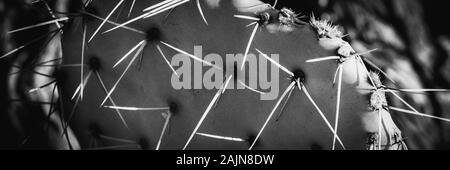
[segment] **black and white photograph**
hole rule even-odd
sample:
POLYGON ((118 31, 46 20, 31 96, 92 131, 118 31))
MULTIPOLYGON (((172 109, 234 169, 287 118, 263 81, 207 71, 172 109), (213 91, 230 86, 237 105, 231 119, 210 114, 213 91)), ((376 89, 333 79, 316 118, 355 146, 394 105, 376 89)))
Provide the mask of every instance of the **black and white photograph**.
MULTIPOLYGON (((106 150, 227 151, 326 150, 330 151, 357 150, 450 150, 450 28, 448 21, 449 12, 444 1, 403 0, 88 0, 0 0, 0 150, 106 150)), ((222 158, 194 157, 184 154, 173 156, 173 164, 208 164, 232 161, 235 166, 252 162, 270 163, 277 160, 269 155, 236 155, 222 158)))

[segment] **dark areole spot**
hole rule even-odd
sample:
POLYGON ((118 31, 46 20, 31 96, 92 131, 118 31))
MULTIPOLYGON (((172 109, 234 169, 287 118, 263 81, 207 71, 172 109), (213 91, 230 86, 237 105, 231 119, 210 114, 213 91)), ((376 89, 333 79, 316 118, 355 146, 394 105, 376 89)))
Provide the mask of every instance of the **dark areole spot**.
POLYGON ((295 68, 297 69, 294 69, 293 74, 294 72, 294 77, 292 77, 291 81, 301 80, 299 81, 304 84, 306 83, 306 76, 303 70, 299 68, 295 68))
POLYGON ((172 100, 168 100, 169 108, 169 110, 172 115, 173 116, 178 114, 179 112, 179 108, 180 110, 179 106, 176 101, 172 100))
POLYGON ((91 56, 88 61, 88 65, 91 70, 93 71, 97 71, 101 69, 101 65, 100 60, 97 56, 91 56))
POLYGON ((156 42, 161 41, 163 36, 162 35, 161 29, 156 26, 151 26, 148 30, 147 28, 146 35, 146 40, 149 42, 156 42))
POLYGON ((69 20, 68 24, 65 26, 63 27, 65 28, 64 30, 72 29, 73 27, 74 26, 83 21, 89 24, 97 24, 97 21, 99 25, 102 21, 98 19, 91 16, 89 15, 101 16, 98 10, 93 4, 86 6, 80 1, 69 1, 69 4, 68 13, 74 14, 78 14, 80 13, 82 17, 82 20, 69 20), (90 15, 86 14, 89 13, 90 15))
POLYGON ((150 145, 148 140, 145 138, 140 138, 138 141, 138 143, 142 150, 148 150, 150 149, 150 145))
MULTIPOLYGON (((250 147, 256 138, 256 134, 252 133, 250 133, 247 138, 248 146, 250 147)), ((260 141, 258 140, 253 147, 254 148, 258 147, 260 145, 260 141)))

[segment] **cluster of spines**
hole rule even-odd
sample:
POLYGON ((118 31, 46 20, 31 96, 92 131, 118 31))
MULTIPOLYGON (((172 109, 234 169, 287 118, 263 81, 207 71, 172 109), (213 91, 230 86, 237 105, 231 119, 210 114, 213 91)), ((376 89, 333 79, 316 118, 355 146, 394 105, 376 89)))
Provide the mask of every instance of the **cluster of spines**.
POLYGON ((339 26, 335 25, 334 25, 328 20, 322 19, 318 19, 313 15, 310 20, 310 25, 315 29, 317 33, 320 38, 342 38, 344 35, 340 29, 339 26))

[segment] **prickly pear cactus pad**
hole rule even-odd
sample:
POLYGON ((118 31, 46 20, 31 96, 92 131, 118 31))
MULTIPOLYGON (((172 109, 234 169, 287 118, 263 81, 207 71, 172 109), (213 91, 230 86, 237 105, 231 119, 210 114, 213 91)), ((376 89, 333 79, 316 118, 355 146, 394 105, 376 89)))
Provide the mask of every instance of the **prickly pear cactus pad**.
MULTIPOLYGON (((69 1, 61 0, 52 1, 38 0, 27 4, 24 15, 35 14, 36 20, 29 23, 8 23, 2 31, 6 41, 15 42, 4 47, 0 62, 9 68, 7 77, 9 92, 6 107, 12 114, 26 108, 30 114, 13 114, 7 117, 18 130, 20 147, 44 148, 35 141, 42 141, 52 149, 85 149, 92 150, 115 149, 174 150, 363 150, 407 150, 406 138, 401 132, 410 130, 401 128, 391 114, 396 113, 442 122, 450 121, 444 117, 422 112, 402 98, 402 93, 447 93, 447 89, 406 89, 396 86, 396 82, 382 69, 366 57, 383 52, 382 47, 360 51, 352 46, 352 37, 345 28, 322 16, 295 10, 273 2, 254 0, 80 0, 69 1), (391 98, 402 102, 401 106, 391 104, 391 98)), ((10 18, 21 18, 20 14, 9 12, 10 18)))

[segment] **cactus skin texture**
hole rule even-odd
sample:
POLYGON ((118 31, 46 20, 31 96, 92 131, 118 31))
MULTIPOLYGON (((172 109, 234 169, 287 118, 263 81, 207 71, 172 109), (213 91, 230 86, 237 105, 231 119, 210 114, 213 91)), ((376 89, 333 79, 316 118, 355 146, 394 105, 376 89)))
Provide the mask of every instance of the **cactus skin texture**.
MULTIPOLYGON (((199 1, 207 23, 203 20, 195 1, 190 1, 164 13, 126 25, 127 29, 121 28, 105 33, 116 25, 106 22, 91 42, 87 42, 102 22, 92 14, 105 19, 118 3, 105 0, 95 0, 85 7, 78 1, 70 2, 69 12, 83 15, 66 15, 72 19, 64 25, 64 31, 61 35, 62 63, 54 63, 63 66, 85 63, 82 73, 79 67, 49 70, 58 74, 58 84, 61 89, 60 97, 63 104, 62 121, 66 121, 56 133, 65 132, 64 127, 68 126, 65 140, 60 140, 62 149, 155 149, 170 150, 187 149, 191 150, 216 149, 220 150, 237 149, 242 150, 251 149, 264 150, 281 149, 296 150, 341 149, 370 150, 389 149, 396 150, 407 149, 400 131, 391 118, 384 91, 377 89, 383 85, 376 69, 369 67, 345 40, 339 27, 331 25, 327 20, 312 19, 292 20, 268 5, 257 11, 243 12, 235 1, 220 1, 219 6, 211 6, 210 1, 199 1), (227 89, 208 113, 204 114, 219 89, 175 90, 170 83, 174 74, 161 55, 158 46, 169 60, 178 53, 161 42, 166 42, 190 54, 194 54, 194 46, 202 45, 202 54, 214 53, 222 56, 224 72, 240 72, 239 67, 230 67, 225 58, 226 54, 244 54, 253 26, 246 27, 251 21, 239 19, 232 15, 260 16, 267 12, 271 20, 260 24, 250 47, 250 53, 258 54, 256 48, 267 54, 279 54, 279 64, 294 73, 294 79, 282 70, 278 70, 280 96, 276 100, 262 101, 259 94, 247 89, 227 89), (275 115, 280 114, 279 118, 269 116, 281 95, 289 85, 296 85, 289 97, 282 100, 283 106, 275 109, 275 115), (132 60, 134 53, 115 68, 112 67, 131 49, 143 40, 142 53, 132 60), (146 108, 168 108, 161 110, 140 111, 111 109, 101 106, 102 101, 106 107, 111 105, 146 108), (72 95, 80 83, 80 75, 84 76, 85 87, 71 100, 72 95), (109 98, 105 98, 126 69, 129 62, 133 62, 109 98), (188 142, 199 120, 203 115, 207 115, 192 140, 188 142), (338 56, 339 60, 329 60, 317 62, 308 61, 328 56, 338 56), (228 138, 219 139, 203 134, 211 134, 228 138), (342 76, 335 76, 338 66, 342 71, 342 76), (337 140, 331 129, 336 132, 343 145, 337 140), (312 103, 308 95, 315 101, 320 111, 312 103), (269 123, 261 130, 267 119, 269 123), (339 120, 336 113, 339 109, 339 120)), ((141 14, 143 9, 161 1, 137 0, 128 17, 127 13, 132 1, 125 1, 108 20, 121 24, 141 14)), ((262 67, 278 68, 267 62, 257 66, 262 67)), ((212 68, 203 65, 203 75, 212 68)), ((191 59, 192 68, 201 63, 191 59)), ((230 84, 238 85, 237 79, 231 79, 230 84)))
MULTIPOLYGON (((149 107, 163 107, 171 105, 176 108, 169 123, 169 128, 161 143, 160 149, 182 149, 192 131, 213 97, 217 90, 174 90, 170 84, 172 72, 162 59, 156 48, 157 42, 151 42, 145 46, 141 60, 135 63, 119 84, 112 96, 116 104, 122 106, 149 107)), ((163 41, 192 54, 194 45, 202 45, 204 54, 215 53, 220 55, 244 53, 252 28, 245 28, 249 21, 237 19, 232 15, 255 15, 251 13, 240 13, 230 2, 222 1, 219 8, 210 8, 207 4, 202 2, 204 14, 208 20, 208 26, 202 20, 194 2, 189 2, 174 9, 168 16, 160 15, 128 25, 139 30, 158 29, 163 41)), ((336 62, 306 63, 306 60, 327 56, 336 55, 336 49, 326 49, 319 44, 317 28, 309 25, 293 26, 293 31, 274 31, 262 26, 256 34, 250 52, 258 54, 252 49, 257 48, 267 54, 279 54, 280 59, 279 63, 290 70, 302 70, 305 75, 305 86, 330 123, 334 126, 335 119, 337 86, 333 86, 334 72, 337 66, 336 62)), ((92 78, 85 88, 85 98, 78 104, 71 124, 83 148, 89 148, 89 142, 100 134, 107 136, 144 142, 148 149, 155 148, 165 121, 160 111, 121 111, 128 128, 122 122, 113 109, 98 108, 106 94, 96 79, 92 78), (97 136, 91 134, 93 126, 99 129, 97 136)), ((221 140, 195 135, 187 149, 248 149, 273 108, 277 100, 269 101, 261 101, 258 94, 248 90, 227 90, 220 99, 216 106, 207 116, 197 132, 245 139, 248 142, 240 142, 221 140)), ((279 120, 272 119, 262 133, 253 149, 331 149, 334 136, 304 93, 296 88, 289 99, 279 120)), ((351 60, 344 65, 338 134, 347 149, 366 149, 369 134, 378 134, 378 111, 373 111, 369 106, 370 93, 358 91, 356 87, 372 87, 368 81, 367 74, 361 69, 355 70, 356 60, 351 60)), ((109 90, 125 68, 125 63, 114 69, 111 68, 120 58, 136 44, 147 37, 122 28, 108 33, 98 35, 87 45, 86 58, 97 56, 101 67, 98 71, 109 90)), ((83 31, 78 27, 71 27, 64 35, 64 43, 65 64, 80 63, 81 48, 83 31)), ((68 76, 63 90, 70 95, 79 83, 79 69, 67 70, 68 76)), ((105 17, 116 4, 94 1, 89 6, 97 11, 99 16, 105 17)), ((137 1, 131 17, 138 16, 142 8, 158 3, 151 1, 137 1)), ((280 71, 280 95, 291 83, 284 72, 280 71)), ((87 20, 87 34, 91 35, 102 20, 87 20)), ((393 123, 382 128, 386 131, 400 133, 393 123)), ((166 56, 174 56, 176 52, 160 44, 166 56)), ((382 146, 389 146, 394 143, 386 138, 386 134, 382 133, 382 146)), ((113 146, 118 144, 101 138, 102 145, 95 147, 113 146)), ((383 112, 383 122, 392 122, 388 112, 383 112)), ((123 14, 118 17, 118 23, 123 23, 129 19, 123 14)), ((66 101, 67 106, 73 107, 73 102, 66 101)), ((112 25, 105 25, 104 31, 110 29, 112 25)), ((279 10, 266 9, 273 14, 279 10)), ((336 149, 344 149, 340 145, 336 143, 336 149)), ((82 22, 80 17, 72 23, 82 22)), ((203 72, 207 70, 205 65, 203 72)))

